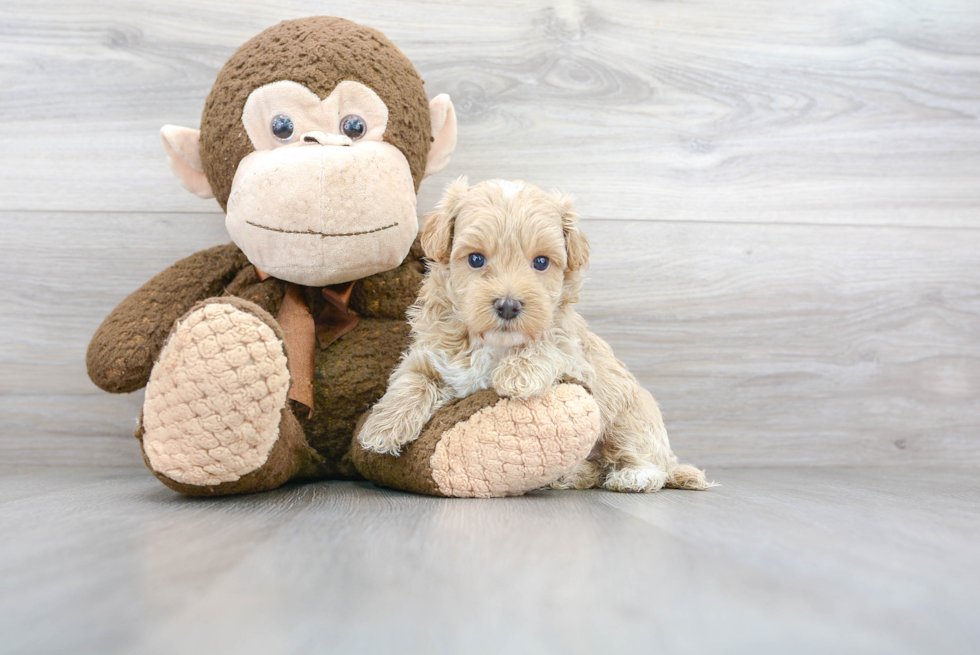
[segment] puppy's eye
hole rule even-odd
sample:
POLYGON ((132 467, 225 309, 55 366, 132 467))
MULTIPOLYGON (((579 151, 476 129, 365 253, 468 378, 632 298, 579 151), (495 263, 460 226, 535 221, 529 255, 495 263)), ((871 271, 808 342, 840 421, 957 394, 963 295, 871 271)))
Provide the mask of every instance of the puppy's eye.
POLYGON ((469 255, 467 260, 470 267, 474 269, 479 269, 484 267, 486 263, 485 255, 478 253, 473 253, 469 255))
POLYGON ((270 127, 273 134, 279 141, 287 141, 293 136, 294 130, 294 125, 290 117, 284 114, 279 114, 272 118, 270 127))
POLYGON ((359 116, 351 114, 341 119, 340 126, 342 133, 355 141, 363 137, 367 129, 364 119, 359 116))
POLYGON ((542 271, 546 270, 550 264, 550 260, 546 257, 542 256, 538 256, 532 261, 532 265, 535 270, 542 271))

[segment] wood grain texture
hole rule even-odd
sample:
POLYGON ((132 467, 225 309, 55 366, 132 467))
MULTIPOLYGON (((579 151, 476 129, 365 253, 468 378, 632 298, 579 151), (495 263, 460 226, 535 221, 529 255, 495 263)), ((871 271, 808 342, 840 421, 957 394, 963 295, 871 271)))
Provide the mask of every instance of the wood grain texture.
POLYGON ((621 652, 917 653, 978 651, 980 482, 980 6, 973 0, 848 2, 563 0, 313 2, 309 0, 40 0, 0 3, 0 474, 0 653, 621 652), (599 492, 538 493, 488 503, 431 499, 348 483, 309 484, 254 496, 206 500, 178 497, 148 475, 132 433, 143 395, 112 396, 95 389, 83 370, 86 343, 106 314, 131 291, 179 258, 228 239, 217 205, 186 194, 168 172, 157 132, 165 122, 195 126, 217 70, 238 45, 270 24, 315 13, 337 14, 381 28, 415 61, 430 94, 451 93, 460 119, 460 148, 447 170, 422 185, 420 212, 433 206, 443 185, 457 176, 518 178, 575 193, 594 255, 580 310, 661 403, 676 452, 724 485, 710 491, 633 496, 599 492))
POLYGON ((156 132, 164 122, 195 125, 217 69, 240 43, 279 19, 331 12, 378 26, 405 50, 426 78, 429 94, 447 91, 454 96, 460 119, 460 150, 447 171, 424 184, 419 209, 431 208, 442 184, 456 176, 521 178, 574 192, 596 250, 582 311, 661 402, 679 455, 700 465, 976 465, 980 460, 980 45, 980 8, 968 0, 928 3, 823 1, 814 4, 698 2, 412 2, 149 2, 44 0, 0 8, 0 227, 5 292, 0 300, 0 456, 19 462, 134 464, 140 459, 129 437, 142 397, 102 395, 84 375, 84 347, 101 320, 125 296, 176 259, 228 239, 217 206, 184 193, 167 169, 156 132))
POLYGON ((580 310, 662 405, 675 450, 693 461, 718 465, 767 463, 860 465, 940 462, 980 463, 980 269, 975 232, 862 227, 748 226, 630 222, 589 222, 596 254, 580 310))
POLYGON ((724 486, 705 492, 664 491, 647 497, 606 492, 541 492, 520 498, 478 502, 427 498, 350 483, 321 483, 228 499, 191 499, 178 496, 143 472, 19 470, 0 465, 0 653, 309 653, 313 652, 492 653, 700 652, 735 653, 968 653, 980 645, 975 615, 980 601, 980 573, 974 547, 980 535, 980 486, 973 472, 847 469, 716 471, 724 486))
POLYGON ((974 0, 927 2, 823 0, 815 3, 697 1, 687 2, 504 0, 492 3, 456 0, 336 2, 43 0, 0 7, 0 180, 0 210, 217 211, 217 204, 191 197, 169 176, 157 133, 165 122, 197 126, 205 97, 219 67, 239 44, 276 21, 318 13, 339 14, 383 29, 415 61, 431 94, 450 92, 460 120, 459 150, 449 169, 424 185, 419 208, 429 210, 443 185, 455 176, 519 178, 576 193, 584 215, 592 218, 915 225, 980 226, 980 8, 974 0))
MULTIPOLYGON (((594 250, 580 311, 661 403, 676 453, 698 465, 933 465, 976 466, 980 461, 980 269, 974 230, 790 225, 752 225, 592 220, 582 223, 594 250)), ((0 432, 11 438, 0 442, 5 457, 25 462, 138 462, 138 452, 130 437, 142 396, 110 396, 94 388, 84 373, 86 343, 106 314, 128 293, 177 258, 227 239, 220 219, 212 215, 0 213, 0 229, 12 245, 1 274, 11 283, 0 303, 0 432), (59 238, 57 251, 36 240, 39 225, 59 238)))

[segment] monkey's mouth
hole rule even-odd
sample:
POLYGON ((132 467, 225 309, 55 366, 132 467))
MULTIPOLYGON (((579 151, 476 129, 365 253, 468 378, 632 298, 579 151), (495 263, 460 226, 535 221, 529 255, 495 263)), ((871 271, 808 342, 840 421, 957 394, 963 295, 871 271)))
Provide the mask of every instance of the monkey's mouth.
POLYGON ((246 219, 247 224, 258 228, 280 233, 291 234, 314 235, 322 238, 345 237, 350 237, 375 233, 389 229, 398 226, 398 221, 385 226, 369 230, 344 233, 326 233, 315 231, 310 229, 302 230, 290 230, 262 225, 246 219))

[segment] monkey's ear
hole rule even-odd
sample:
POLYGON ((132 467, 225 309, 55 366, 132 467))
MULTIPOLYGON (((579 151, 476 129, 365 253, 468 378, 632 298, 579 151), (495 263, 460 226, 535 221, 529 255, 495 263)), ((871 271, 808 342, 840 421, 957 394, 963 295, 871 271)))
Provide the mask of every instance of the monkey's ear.
POLYGON ((439 94, 430 101, 431 134, 434 139, 430 146, 427 162, 423 177, 427 177, 443 170, 447 165, 455 149, 457 140, 457 124, 455 112, 451 99, 447 94, 439 94))
POLYGON ((200 152, 200 130, 172 125, 165 125, 161 130, 162 143, 172 171, 185 189, 202 198, 213 198, 214 196, 203 170, 200 152))
POLYGON ((590 247, 588 240, 578 227, 579 217, 574 207, 572 196, 561 194, 555 194, 554 196, 561 218, 566 247, 566 255, 567 259, 566 270, 573 272, 579 271, 587 267, 589 261, 590 247))
POLYGON ((463 175, 448 186, 436 209, 425 217, 425 224, 422 232, 421 243, 425 257, 430 261, 445 264, 449 264, 452 247, 453 234, 456 217, 460 207, 462 198, 469 188, 468 179, 463 175))

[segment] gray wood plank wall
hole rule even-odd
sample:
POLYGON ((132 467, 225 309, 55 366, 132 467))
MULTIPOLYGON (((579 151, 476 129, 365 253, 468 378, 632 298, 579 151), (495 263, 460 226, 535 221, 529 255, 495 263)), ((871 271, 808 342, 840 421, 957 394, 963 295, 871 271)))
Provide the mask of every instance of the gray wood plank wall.
POLYGON ((786 3, 709 0, 682 3, 629 1, 367 2, 148 2, 42 0, 0 3, 0 272, 0 457, 15 462, 136 464, 140 456, 129 438, 141 396, 112 397, 92 387, 83 371, 86 341, 109 310, 142 282, 181 256, 227 240, 218 206, 185 193, 168 172, 157 131, 165 122, 197 126, 205 97, 219 67, 240 43, 278 20, 319 13, 341 15, 382 29, 414 60, 430 94, 450 92, 460 120, 459 151, 447 170, 422 185, 420 211, 431 209, 445 183, 457 176, 517 178, 574 193, 595 251, 581 310, 661 402, 678 454, 701 465, 977 465, 980 457, 980 7, 974 0, 786 3))

